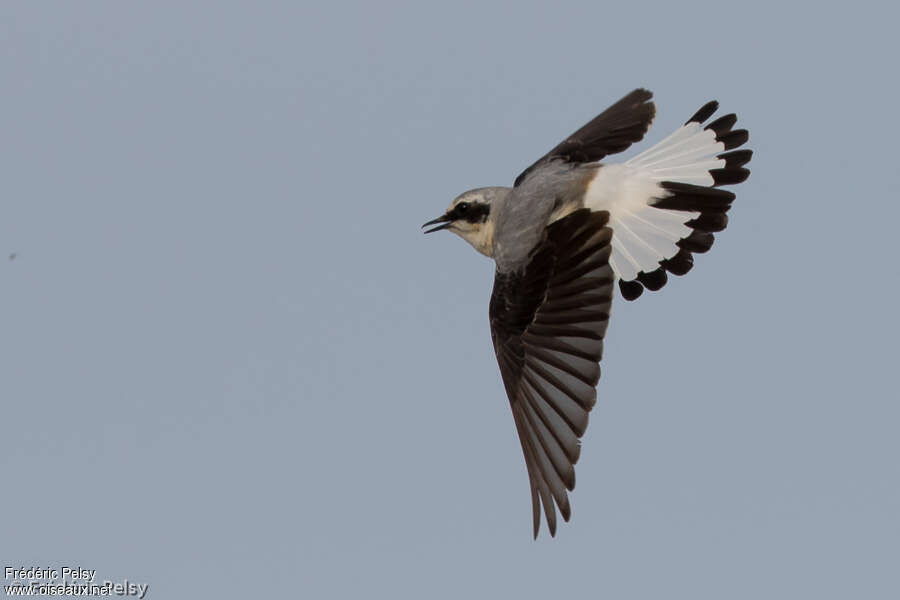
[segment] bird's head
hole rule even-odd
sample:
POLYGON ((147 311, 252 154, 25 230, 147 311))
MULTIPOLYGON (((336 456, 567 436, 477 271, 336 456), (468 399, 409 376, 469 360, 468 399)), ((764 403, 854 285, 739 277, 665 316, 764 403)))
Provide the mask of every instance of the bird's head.
POLYGON ((488 187, 470 190, 456 197, 450 204, 444 215, 424 224, 423 227, 437 225, 424 233, 446 229, 458 235, 469 243, 479 252, 489 257, 493 255, 494 218, 496 203, 509 192, 509 188, 488 187))

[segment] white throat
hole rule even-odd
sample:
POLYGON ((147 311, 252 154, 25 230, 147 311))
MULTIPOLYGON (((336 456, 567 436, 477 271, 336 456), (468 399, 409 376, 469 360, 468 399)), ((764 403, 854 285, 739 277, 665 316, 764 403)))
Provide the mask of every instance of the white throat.
POLYGON ((465 240, 480 253, 488 257, 493 257, 493 245, 494 225, 493 220, 489 218, 483 223, 477 224, 477 227, 467 223, 452 226, 451 230, 465 240))

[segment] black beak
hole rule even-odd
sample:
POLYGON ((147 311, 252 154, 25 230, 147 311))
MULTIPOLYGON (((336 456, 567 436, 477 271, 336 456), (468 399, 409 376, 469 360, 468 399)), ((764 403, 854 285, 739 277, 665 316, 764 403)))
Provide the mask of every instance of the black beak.
POLYGON ((438 226, 431 229, 425 231, 424 233, 430 233, 448 228, 452 225, 453 219, 446 214, 422 225, 423 228, 432 225, 439 224, 438 226))

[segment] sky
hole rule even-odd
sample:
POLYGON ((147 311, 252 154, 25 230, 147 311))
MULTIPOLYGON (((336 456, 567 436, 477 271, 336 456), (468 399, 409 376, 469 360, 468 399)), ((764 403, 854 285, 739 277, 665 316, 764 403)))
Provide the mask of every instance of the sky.
POLYGON ((417 2, 8 2, 0 4, 0 371, 1 566, 95 568, 97 579, 150 584, 147 598, 449 598, 472 597, 736 600, 900 598, 900 408, 895 391, 898 289, 896 247, 900 194, 896 164, 897 8, 886 3, 686 2, 675 3, 417 2), (750 130, 751 178, 738 187, 728 228, 689 274, 632 303, 615 299, 597 396, 578 466, 572 521, 533 542, 527 473, 490 343, 487 314, 494 265, 451 234, 422 235, 419 227, 469 187, 509 185, 522 168, 636 86, 654 91, 658 117, 639 151, 666 135, 712 98, 750 130))

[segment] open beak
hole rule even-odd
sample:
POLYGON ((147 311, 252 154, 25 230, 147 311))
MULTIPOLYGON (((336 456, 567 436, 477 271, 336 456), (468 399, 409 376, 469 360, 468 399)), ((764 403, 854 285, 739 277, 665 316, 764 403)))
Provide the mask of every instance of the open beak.
POLYGON ((452 225, 453 219, 445 214, 442 216, 428 222, 422 225, 423 228, 431 225, 440 224, 426 231, 423 233, 430 233, 448 228, 452 225))

